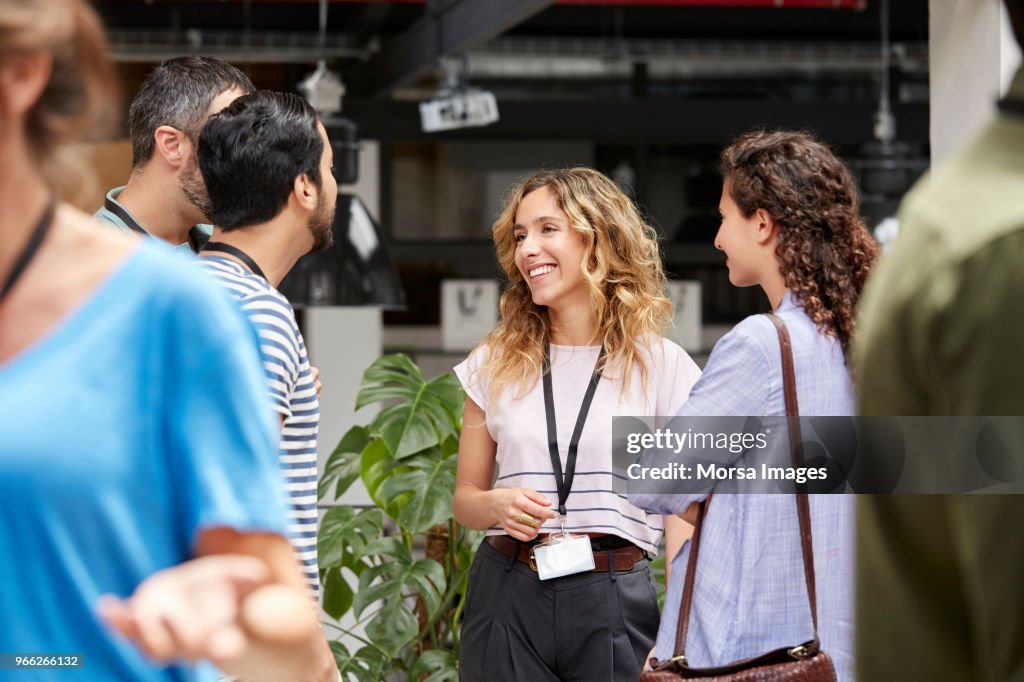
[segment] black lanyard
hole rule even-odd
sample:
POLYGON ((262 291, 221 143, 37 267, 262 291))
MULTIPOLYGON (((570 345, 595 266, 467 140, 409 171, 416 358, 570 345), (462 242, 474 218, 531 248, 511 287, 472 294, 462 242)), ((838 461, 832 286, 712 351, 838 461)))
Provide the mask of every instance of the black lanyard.
POLYGON ((263 271, 251 257, 239 248, 226 243, 209 241, 203 248, 202 251, 211 251, 227 253, 235 257, 248 267, 251 272, 269 282, 263 271))
POLYGON ((1024 99, 1012 97, 1007 97, 999 100, 998 105, 999 110, 1005 113, 1020 116, 1024 116, 1024 99))
MULTIPOLYGON (((131 230, 140 234, 150 236, 148 232, 141 226, 125 208, 116 201, 107 196, 104 201, 104 208, 115 215, 131 230)), ((194 229, 190 229, 188 237, 191 245, 196 253, 202 251, 204 247, 203 240, 206 235, 200 233, 194 229)))
POLYGON ((566 501, 571 490, 576 467, 577 451, 583 428, 601 375, 598 369, 601 359, 606 354, 603 345, 582 403, 568 448, 564 480, 558 446, 550 363, 550 351, 545 354, 543 369, 543 389, 547 424, 549 452, 556 481, 558 496, 558 512, 563 518, 566 514, 566 501))
POLYGON ((37 253, 53 221, 57 202, 51 198, 40 219, 30 235, 28 241, 16 259, 0 290, 0 302, 4 299, 37 253))

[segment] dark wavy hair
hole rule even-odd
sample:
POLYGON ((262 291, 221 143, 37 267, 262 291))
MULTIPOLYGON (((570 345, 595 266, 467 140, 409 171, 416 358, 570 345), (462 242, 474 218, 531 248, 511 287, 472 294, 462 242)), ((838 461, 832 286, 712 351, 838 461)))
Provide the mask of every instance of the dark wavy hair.
POLYGON ((749 217, 758 209, 764 209, 779 227, 776 254, 786 287, 792 291, 806 313, 821 331, 837 337, 847 358, 855 328, 856 307, 866 281, 880 249, 861 218, 857 189, 849 170, 826 145, 808 133, 787 131, 758 131, 745 134, 724 149, 721 155, 721 173, 730 183, 731 197, 745 217, 749 217))
POLYGON ((210 220, 225 231, 266 222, 274 218, 284 209, 296 178, 306 174, 318 189, 322 184, 320 165, 324 144, 319 131, 319 119, 315 110, 304 99, 294 94, 260 90, 240 97, 221 112, 211 117, 201 130, 198 147, 198 162, 210 200, 210 220))

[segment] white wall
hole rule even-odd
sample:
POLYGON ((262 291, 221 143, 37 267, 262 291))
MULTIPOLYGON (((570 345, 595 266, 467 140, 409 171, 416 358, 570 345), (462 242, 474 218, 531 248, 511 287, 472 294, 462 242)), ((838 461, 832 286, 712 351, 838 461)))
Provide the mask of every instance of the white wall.
MULTIPOLYGON (((320 422, 318 444, 318 469, 322 476, 327 459, 343 435, 352 425, 368 423, 378 409, 374 405, 356 413, 354 409, 356 397, 364 370, 382 354, 382 311, 377 307, 307 307, 305 315, 305 340, 311 363, 320 369, 323 387, 320 399, 320 422)), ((359 182, 342 187, 341 191, 359 196, 373 217, 379 221, 380 205, 379 143, 364 140, 361 144, 359 182)), ((321 517, 332 504, 373 505, 364 487, 358 479, 343 497, 334 501, 327 500, 319 512, 321 517)), ((356 627, 351 612, 339 624, 321 611, 321 620, 354 631, 359 637, 364 634, 363 628, 356 627)), ((353 654, 361 646, 358 639, 346 636, 340 638, 353 654)), ((328 625, 324 630, 329 640, 339 639, 338 631, 328 625)))
POLYGON ((1020 59, 1020 53, 1015 41, 1001 0, 929 0, 929 53, 931 108, 931 157, 933 166, 941 162, 974 136, 995 111, 995 103, 1006 87, 1020 59))

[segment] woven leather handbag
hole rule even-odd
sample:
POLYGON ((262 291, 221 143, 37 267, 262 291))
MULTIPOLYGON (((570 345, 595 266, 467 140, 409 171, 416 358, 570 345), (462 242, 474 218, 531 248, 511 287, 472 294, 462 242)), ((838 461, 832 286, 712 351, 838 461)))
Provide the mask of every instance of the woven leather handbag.
MULTIPOLYGON (((641 673, 640 682, 677 682, 681 680, 700 680, 724 682, 836 682, 837 678, 832 661, 819 647, 813 545, 808 500, 805 486, 799 486, 795 495, 800 531, 802 556, 809 603, 814 627, 814 639, 796 646, 780 648, 765 654, 714 667, 695 668, 690 666, 685 656, 686 638, 693 594, 702 525, 711 500, 710 495, 699 504, 691 545, 679 615, 674 654, 670 659, 663 661, 652 659, 652 670, 641 673)), ((781 349, 785 399, 793 464, 796 468, 804 465, 792 350, 788 332, 783 321, 774 314, 768 314, 777 329, 781 349)))

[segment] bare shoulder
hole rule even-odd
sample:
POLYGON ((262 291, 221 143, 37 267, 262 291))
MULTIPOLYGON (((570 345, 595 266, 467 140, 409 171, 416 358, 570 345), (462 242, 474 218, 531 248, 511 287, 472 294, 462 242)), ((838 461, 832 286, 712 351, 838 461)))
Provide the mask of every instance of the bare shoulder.
POLYGON ((60 280, 60 288, 66 291, 90 291, 122 263, 139 244, 139 237, 111 229, 75 208, 62 204, 58 209, 50 236, 51 247, 41 253, 40 265, 44 265, 49 277, 60 280))
POLYGON ((66 204, 62 204, 57 211, 54 230, 55 244, 66 250, 77 253, 81 256, 87 254, 102 260, 112 260, 116 263, 134 249, 139 244, 139 239, 136 235, 119 230, 113 229, 79 210, 66 204))
POLYGON ((62 204, 57 211, 52 226, 35 257, 5 301, 1 319, 18 320, 19 324, 0 324, 0 360, 8 358, 39 340, 91 296, 110 274, 127 259, 138 245, 138 240, 130 235, 119 235, 101 225, 94 224, 87 215, 62 204))

